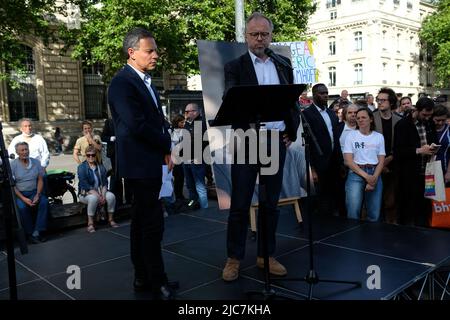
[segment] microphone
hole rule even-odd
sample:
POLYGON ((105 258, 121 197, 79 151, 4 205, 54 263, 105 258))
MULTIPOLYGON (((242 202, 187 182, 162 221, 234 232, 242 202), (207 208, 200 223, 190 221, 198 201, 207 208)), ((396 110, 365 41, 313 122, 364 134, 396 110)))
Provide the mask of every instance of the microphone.
POLYGON ((265 54, 279 64, 291 70, 293 70, 292 66, 290 65, 283 59, 279 56, 272 50, 270 48, 266 48, 264 51, 265 54))

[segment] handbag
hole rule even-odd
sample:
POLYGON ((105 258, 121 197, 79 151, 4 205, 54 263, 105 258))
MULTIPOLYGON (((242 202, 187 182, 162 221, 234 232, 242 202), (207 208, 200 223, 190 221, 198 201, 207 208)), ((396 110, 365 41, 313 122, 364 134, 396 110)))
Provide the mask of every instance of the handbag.
POLYGON ((447 201, 432 201, 432 212, 430 220, 430 226, 440 228, 446 228, 450 229, 450 188, 445 188, 447 201))
POLYGON ((425 188, 424 197, 430 199, 437 201, 446 201, 445 184, 442 170, 441 161, 437 160, 436 161, 434 156, 431 161, 426 164, 425 177, 425 188))

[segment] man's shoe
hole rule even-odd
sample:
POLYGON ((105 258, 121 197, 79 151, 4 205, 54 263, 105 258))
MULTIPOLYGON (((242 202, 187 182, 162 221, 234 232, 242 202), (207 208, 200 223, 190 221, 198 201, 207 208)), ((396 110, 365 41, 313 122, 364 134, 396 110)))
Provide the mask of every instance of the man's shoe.
MULTIPOLYGON (((274 258, 273 257, 269 257, 269 270, 270 274, 278 276, 283 276, 287 275, 287 271, 285 267, 274 258)), ((264 269, 264 259, 261 257, 257 257, 257 261, 256 264, 258 268, 264 269)))
POLYGON ((240 261, 236 259, 232 258, 228 258, 225 266, 223 270, 222 276, 223 280, 228 282, 236 280, 238 278, 239 274, 240 261))
POLYGON ((28 239, 29 243, 33 244, 37 244, 41 243, 41 242, 37 236, 32 236, 32 235, 28 237, 28 239))
POLYGON ((137 292, 149 291, 151 290, 151 286, 144 280, 139 278, 135 278, 133 284, 134 290, 137 292))
POLYGON ((196 200, 190 200, 187 205, 188 209, 191 210, 196 210, 200 209, 200 205, 198 201, 196 200))
POLYGON ((176 294, 175 290, 168 285, 164 285, 159 288, 160 289, 153 292, 153 300, 175 300, 175 296, 176 294))

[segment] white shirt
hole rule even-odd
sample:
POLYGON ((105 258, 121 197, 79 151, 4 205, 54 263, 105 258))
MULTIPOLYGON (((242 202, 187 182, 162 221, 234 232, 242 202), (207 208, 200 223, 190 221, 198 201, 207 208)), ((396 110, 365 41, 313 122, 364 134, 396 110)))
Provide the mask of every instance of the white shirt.
MULTIPOLYGON (((264 61, 256 56, 249 50, 250 57, 251 57, 259 85, 267 85, 280 84, 280 82, 276 68, 274 62, 269 58, 264 61)), ((286 127, 284 121, 276 121, 272 122, 266 122, 260 123, 268 130, 275 130, 284 131, 286 127)))
POLYGON ((346 122, 342 133, 339 140, 340 140, 341 150, 343 154, 344 150, 344 149, 346 138, 351 131, 355 131, 356 129, 356 127, 352 128, 347 125, 347 123, 346 122))
MULTIPOLYGON (((128 64, 131 68, 133 68, 142 80, 146 86, 150 93, 152 97, 156 107, 158 108, 158 105, 156 97, 154 92, 151 86, 151 78, 149 74, 145 73, 142 72, 133 67, 132 65, 128 64)), ((159 112, 159 109, 158 110, 159 112)))
POLYGON ((26 141, 24 136, 21 134, 15 137, 14 137, 10 144, 8 148, 8 155, 13 154, 15 155, 15 158, 18 158, 18 154, 17 154, 15 149, 15 145, 20 142, 27 142, 29 147, 29 155, 30 157, 38 160, 43 168, 47 167, 49 163, 50 155, 46 142, 41 135, 33 134, 30 141, 26 141))
POLYGON ((331 141, 331 145, 332 145, 334 149, 334 143, 333 134, 332 123, 330 117, 327 112, 326 109, 327 109, 326 106, 323 110, 319 107, 313 103, 313 104, 317 109, 322 117, 327 127, 331 141))
POLYGON ((368 105, 368 107, 372 112, 375 111, 376 107, 373 103, 372 105, 368 105))
POLYGON ((356 164, 363 165, 367 164, 372 165, 378 165, 378 155, 386 155, 385 150, 384 138, 383 135, 373 130, 369 135, 362 134, 358 129, 349 133, 345 141, 344 154, 353 154, 353 160, 356 164))

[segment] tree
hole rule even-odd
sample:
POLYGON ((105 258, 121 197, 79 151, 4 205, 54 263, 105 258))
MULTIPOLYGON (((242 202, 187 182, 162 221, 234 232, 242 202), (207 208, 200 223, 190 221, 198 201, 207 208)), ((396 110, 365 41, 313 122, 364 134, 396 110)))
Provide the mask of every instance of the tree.
MULTIPOLYGON (((234 41, 234 1, 225 0, 104 0, 96 4, 87 5, 81 12, 81 28, 77 30, 69 30, 63 28, 61 35, 68 45, 73 47, 73 57, 81 60, 87 64, 102 63, 106 68, 106 82, 124 64, 125 58, 121 51, 123 38, 127 31, 138 26, 149 29, 154 35, 161 53, 163 68, 168 71, 184 71, 190 73, 198 72, 198 56, 196 44, 196 39, 210 40, 234 41)), ((246 8, 247 15, 256 10, 260 10, 273 19, 276 26, 274 41, 298 40, 305 29, 308 17, 315 9, 312 0, 282 0, 260 1, 248 1, 246 8)))
POLYGON ((446 87, 450 86, 450 0, 442 0, 438 2, 438 6, 436 12, 428 16, 424 21, 420 33, 420 37, 423 43, 433 50, 434 54, 433 58, 437 81, 436 85, 439 87, 446 87))
MULTIPOLYGON (((27 1, 21 0, 2 0, 0 10, 0 62, 5 63, 8 70, 14 70, 16 75, 20 75, 25 73, 23 62, 25 55, 22 45, 25 38, 30 36, 34 36, 42 40, 46 45, 54 35, 55 28, 52 28, 53 21, 56 13, 64 15, 66 7, 69 2, 78 2, 66 0, 62 1, 54 0, 31 0, 27 1)), ((0 79, 4 79, 11 80, 5 68, 0 68, 0 79)), ((17 86, 17 81, 13 83, 17 86)))

